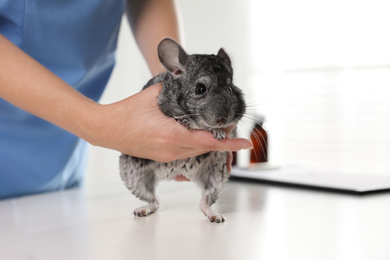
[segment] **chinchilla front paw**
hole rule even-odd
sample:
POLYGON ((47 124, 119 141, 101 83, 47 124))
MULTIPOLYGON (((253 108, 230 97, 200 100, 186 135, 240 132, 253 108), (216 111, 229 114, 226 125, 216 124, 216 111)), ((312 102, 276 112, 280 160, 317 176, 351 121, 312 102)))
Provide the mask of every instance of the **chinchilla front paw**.
POLYGON ((210 207, 216 200, 217 199, 216 194, 218 194, 218 189, 213 189, 209 190, 204 190, 203 193, 202 198, 200 202, 200 209, 208 219, 212 222, 217 223, 221 223, 226 221, 226 218, 210 207))
POLYGON ((180 124, 184 126, 189 130, 191 129, 191 125, 190 123, 186 118, 182 117, 180 118, 175 118, 176 121, 180 123, 180 124))
POLYGON ((224 216, 213 210, 209 207, 207 207, 203 209, 202 210, 204 214, 210 221, 210 222, 221 223, 225 222, 226 220, 226 218, 224 216))
POLYGON ((221 129, 212 129, 211 132, 216 139, 219 140, 225 139, 226 135, 226 133, 221 129))

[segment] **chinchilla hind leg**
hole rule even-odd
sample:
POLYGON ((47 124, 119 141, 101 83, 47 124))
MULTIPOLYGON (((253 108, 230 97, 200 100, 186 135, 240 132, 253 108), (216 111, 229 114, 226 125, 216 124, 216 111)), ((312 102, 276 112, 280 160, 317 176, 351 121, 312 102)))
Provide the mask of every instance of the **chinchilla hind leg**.
POLYGON ((159 202, 155 194, 155 184, 154 180, 148 179, 143 178, 141 181, 140 180, 134 188, 133 186, 133 194, 140 199, 147 202, 149 204, 138 208, 134 210, 134 215, 140 217, 144 217, 149 215, 155 212, 159 207, 159 202))
POLYGON ((221 223, 225 221, 226 219, 224 216, 215 211, 216 210, 211 209, 211 205, 214 204, 218 197, 218 195, 219 191, 216 191, 212 192, 209 190, 203 190, 202 195, 202 197, 200 203, 200 208, 203 213, 208 217, 211 222, 221 223))
POLYGON ((154 173, 150 172, 144 172, 142 176, 137 183, 137 184, 132 187, 132 191, 135 196, 144 201, 148 202, 148 205, 143 206, 138 208, 134 210, 134 215, 140 217, 144 217, 149 215, 155 212, 159 207, 159 202, 155 194, 155 189, 156 181, 155 183, 154 173))
POLYGON ((138 198, 149 203, 146 205, 138 208, 134 210, 134 215, 140 217, 144 217, 149 215, 156 211, 159 207, 159 202, 155 194, 155 186, 156 184, 154 174, 153 172, 145 172, 145 171, 140 174, 133 175, 127 174, 121 172, 121 175, 126 187, 138 198))
POLYGON ((156 200, 152 202, 149 202, 149 204, 138 208, 134 210, 134 215, 138 217, 145 217, 153 213, 159 208, 159 204, 158 200, 156 200))

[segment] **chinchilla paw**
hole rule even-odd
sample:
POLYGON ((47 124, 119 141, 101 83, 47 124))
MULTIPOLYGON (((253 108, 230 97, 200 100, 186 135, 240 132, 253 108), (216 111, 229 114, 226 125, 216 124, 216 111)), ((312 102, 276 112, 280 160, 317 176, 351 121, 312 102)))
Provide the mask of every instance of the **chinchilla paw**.
POLYGON ((213 214, 208 216, 209 220, 212 222, 218 223, 222 223, 226 221, 226 218, 224 216, 217 213, 218 214, 213 214))
POLYGON ((222 215, 212 209, 207 205, 205 204, 201 204, 200 209, 201 207, 201 211, 205 214, 204 215, 211 221, 209 222, 222 223, 226 221, 226 218, 222 215))
POLYGON ((226 135, 226 134, 223 130, 219 129, 212 129, 211 132, 217 140, 220 140, 225 139, 226 135))
POLYGON ((158 205, 154 204, 150 204, 142 207, 140 207, 134 210, 134 216, 139 217, 145 217, 153 213, 158 209, 158 205))
POLYGON ((185 118, 175 118, 176 121, 180 123, 180 124, 184 126, 189 130, 191 129, 190 124, 190 122, 185 118))

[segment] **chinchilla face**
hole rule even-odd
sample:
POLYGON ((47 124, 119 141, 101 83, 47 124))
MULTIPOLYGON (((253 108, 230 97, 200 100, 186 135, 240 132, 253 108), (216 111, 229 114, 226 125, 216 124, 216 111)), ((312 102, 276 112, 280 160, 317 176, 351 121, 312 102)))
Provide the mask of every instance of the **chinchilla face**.
POLYGON ((221 128, 226 127, 235 123, 240 119, 245 112, 245 106, 241 92, 237 87, 233 85, 233 71, 229 64, 220 57, 213 55, 191 55, 187 65, 187 69, 183 75, 179 80, 184 91, 182 105, 194 121, 200 125, 204 125, 208 128, 221 128))
POLYGON ((245 112, 246 107, 241 90, 233 85, 233 68, 232 70, 230 59, 223 49, 220 49, 217 55, 187 55, 181 47, 175 41, 168 39, 164 39, 159 46, 159 56, 162 63, 169 71, 163 85, 163 89, 159 97, 158 102, 163 113, 178 119, 184 118, 190 128, 210 130, 216 128, 223 128, 237 123, 242 117, 245 112))

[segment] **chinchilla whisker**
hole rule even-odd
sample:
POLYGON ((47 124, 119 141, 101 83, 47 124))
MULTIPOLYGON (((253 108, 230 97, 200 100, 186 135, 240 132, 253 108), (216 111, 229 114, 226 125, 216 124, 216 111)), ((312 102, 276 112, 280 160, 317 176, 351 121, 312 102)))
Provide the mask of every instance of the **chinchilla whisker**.
POLYGON ((246 121, 242 120, 238 122, 238 126, 243 127, 247 130, 249 130, 247 131, 251 130, 252 126, 248 126, 249 122, 244 122, 246 121))
MULTIPOLYGON (((262 152, 265 159, 267 159, 267 155, 266 151, 268 150, 267 143, 262 134, 261 134, 256 128, 254 133, 253 131, 253 135, 256 140, 261 146, 262 152), (261 140, 260 138, 261 136, 261 140)), ((256 150, 255 153, 256 155, 256 150)))
MULTIPOLYGON (((268 161, 268 156, 265 149, 264 148, 263 143, 260 143, 262 150, 262 151, 265 161, 268 161)), ((256 151, 253 152, 256 154, 256 151)))
POLYGON ((255 128, 254 131, 255 131, 254 134, 256 136, 260 136, 261 138, 261 140, 260 139, 257 140, 261 141, 262 139, 263 142, 260 143, 264 143, 266 148, 267 149, 268 149, 267 144, 267 142, 264 137, 259 130, 255 128))
MULTIPOLYGON (((258 144, 260 144, 263 156, 266 159, 264 160, 268 160, 267 156, 267 152, 266 151, 268 150, 267 143, 262 134, 256 129, 252 136, 254 137, 258 144)), ((254 153, 256 157, 256 161, 257 159, 257 154, 255 149, 254 152, 254 153)))
POLYGON ((256 120, 256 115, 246 114, 245 115, 244 113, 243 118, 248 119, 252 122, 254 123, 256 120))
POLYGON ((126 134, 122 136, 118 139, 111 144, 113 144, 118 143, 125 138, 133 133, 137 131, 143 127, 143 125, 142 125, 138 127, 126 134))
MULTIPOLYGON (((264 137, 259 130, 255 129, 253 129, 253 124, 250 124, 250 122, 240 121, 238 125, 248 131, 252 131, 251 136, 251 137, 255 139, 252 141, 255 141, 261 145, 261 147, 262 153, 265 159, 267 159, 267 154, 266 152, 268 148, 267 145, 267 143, 264 137)), ((255 159, 257 160, 259 159, 256 150, 252 151, 254 152, 255 159)))
MULTIPOLYGON (((257 143, 261 143, 257 133, 256 132, 252 132, 250 138, 252 142, 256 141, 257 143)), ((251 131, 253 129, 253 125, 250 126, 246 125, 250 123, 242 121, 240 122, 240 126, 245 128, 247 130, 251 131)), ((250 152, 252 153, 253 151, 255 158, 255 160, 258 161, 258 154, 256 153, 256 149, 250 152)), ((263 152, 265 155, 265 152, 263 148, 263 152)))
POLYGON ((159 111, 159 108, 153 107, 153 108, 146 110, 145 108, 142 112, 141 110, 141 113, 136 113, 138 114, 132 115, 133 116, 127 118, 128 120, 138 117, 142 117, 149 114, 154 112, 159 111))
MULTIPOLYGON (((144 126, 145 128, 145 124, 143 124, 139 126, 128 133, 124 135, 114 142, 112 143, 117 143, 119 142, 128 136, 137 131, 143 128, 144 126)), ((149 120, 154 120, 155 122, 159 120, 166 119, 166 117, 162 117, 158 116, 160 117, 156 119, 152 118, 149 120)))
MULTIPOLYGON (((141 142, 143 144, 146 138, 146 137, 150 135, 150 133, 157 129, 160 129, 161 125, 162 125, 174 119, 170 117, 168 117, 162 116, 164 117, 160 117, 157 119, 153 119, 152 117, 153 122, 157 125, 158 123, 158 127, 151 127, 151 129, 144 137, 141 142), (162 120, 162 124, 161 122, 162 120)), ((144 124, 131 132, 127 134, 123 137, 121 139, 126 137, 127 136, 144 127, 145 127, 145 124, 144 124)))
POLYGON ((252 116, 256 116, 256 118, 259 114, 257 110, 248 110, 250 111, 247 110, 245 114, 248 115, 252 116))
POLYGON ((249 111, 244 112, 246 113, 237 113, 237 116, 241 117, 240 118, 247 115, 252 115, 247 112, 249 111))
POLYGON ((254 100, 248 101, 246 102, 247 106, 260 106, 267 105, 275 103, 280 102, 280 100, 285 100, 285 98, 276 99, 278 98, 272 98, 274 99, 270 99, 259 101, 254 100))
POLYGON ((194 114, 188 114, 180 116, 174 116, 172 117, 176 119, 187 118, 191 118, 193 116, 197 117, 202 116, 201 114, 197 114, 193 113, 194 114))
MULTIPOLYGON (((118 139, 115 143, 120 141, 125 138, 129 135, 139 130, 145 126, 143 125, 142 125, 138 127, 125 135, 118 139)), ((158 121, 163 120, 167 120, 168 123, 170 120, 174 120, 175 119, 171 117, 163 116, 158 119, 154 120, 153 118, 150 120, 158 121)), ((174 118, 176 119, 184 118, 190 116, 200 116, 197 114, 190 114, 188 115, 178 116, 174 118)), ((148 113, 154 112, 155 111, 159 109, 153 109, 141 114, 144 115, 148 113)), ((136 116, 138 116, 137 114, 136 116)))
POLYGON ((241 119, 242 118, 235 118, 233 121, 233 126, 234 124, 236 128, 239 123, 241 119))
POLYGON ((264 106, 270 103, 271 102, 253 102, 251 103, 247 103, 246 107, 249 108, 255 108, 260 106, 264 106))
POLYGON ((141 142, 142 145, 146 139, 151 133, 157 129, 160 129, 161 127, 162 126, 167 123, 172 122, 170 121, 174 120, 173 118, 169 117, 164 117, 162 122, 158 122, 158 126, 160 127, 157 128, 152 128, 144 137, 141 142))
POLYGON ((239 121, 236 125, 236 129, 240 128, 244 128, 245 130, 249 131, 250 127, 247 126, 244 121, 240 120, 242 121, 239 121))
POLYGON ((246 109, 246 113, 258 114, 259 112, 259 111, 258 107, 251 107, 253 108, 248 108, 246 109))
POLYGON ((245 129, 246 132, 250 132, 253 128, 253 124, 250 122, 243 120, 242 120, 236 125, 239 127, 243 127, 241 128, 245 129))
POLYGON ((136 114, 128 117, 124 120, 120 121, 122 122, 117 122, 116 125, 113 125, 113 128, 119 127, 117 126, 121 124, 126 121, 131 120, 138 117, 142 117, 146 115, 159 110, 158 108, 153 108, 151 109, 147 109, 146 111, 146 108, 143 112, 139 113, 136 114))
POLYGON ((243 116, 243 117, 251 120, 255 122, 255 121, 259 120, 259 116, 260 118, 264 116, 260 116, 262 115, 256 112, 247 111, 243 116))
POLYGON ((258 107, 266 105, 267 104, 249 104, 251 105, 247 105, 246 108, 249 109, 258 108, 258 107))

